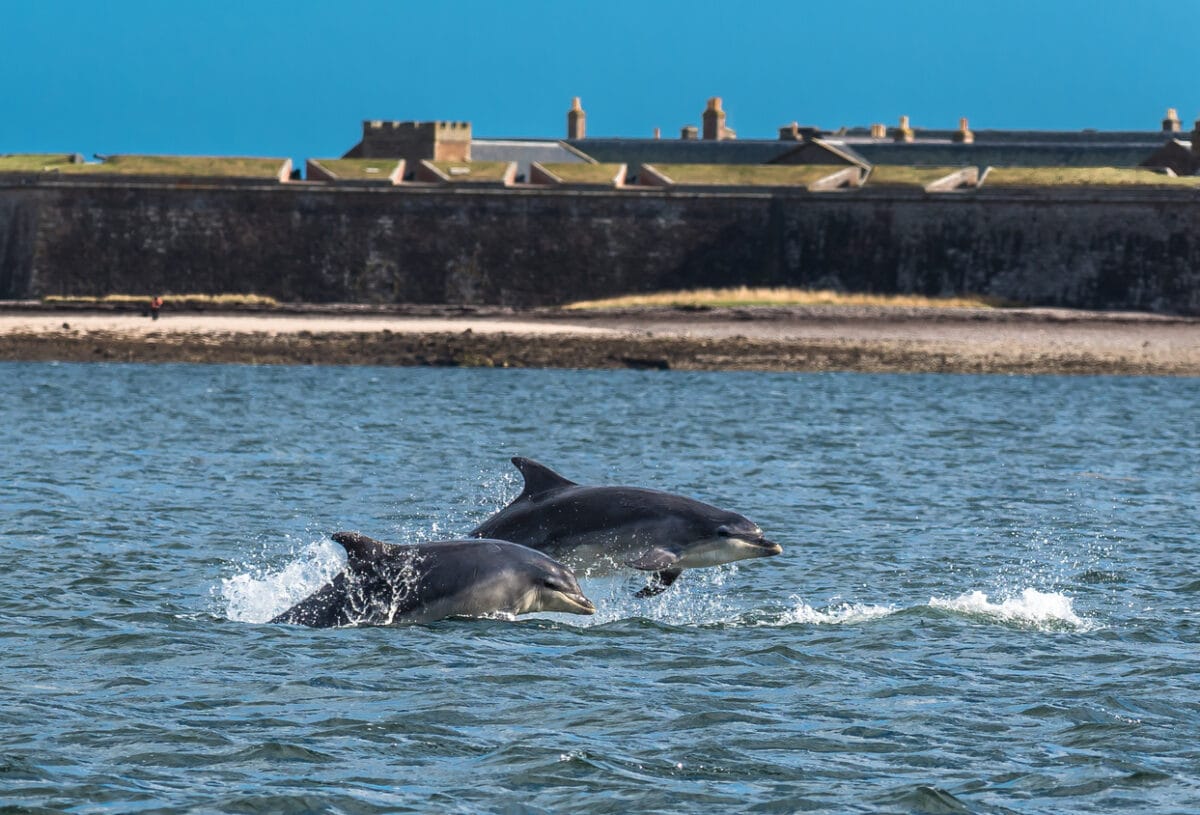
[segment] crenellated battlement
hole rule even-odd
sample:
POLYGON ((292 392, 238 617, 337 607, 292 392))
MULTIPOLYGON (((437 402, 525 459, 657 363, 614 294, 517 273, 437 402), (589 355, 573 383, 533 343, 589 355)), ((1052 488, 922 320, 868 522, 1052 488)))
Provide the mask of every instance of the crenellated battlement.
POLYGON ((363 122, 363 129, 364 135, 382 132, 389 133, 431 133, 448 136, 463 135, 470 136, 471 128, 470 122, 462 121, 397 121, 369 120, 363 122))
POLYGON ((466 161, 470 159, 470 145, 472 137, 471 123, 464 121, 406 121, 364 120, 363 124, 362 139, 346 156, 353 158, 390 158, 403 159, 413 164, 423 160, 466 161))

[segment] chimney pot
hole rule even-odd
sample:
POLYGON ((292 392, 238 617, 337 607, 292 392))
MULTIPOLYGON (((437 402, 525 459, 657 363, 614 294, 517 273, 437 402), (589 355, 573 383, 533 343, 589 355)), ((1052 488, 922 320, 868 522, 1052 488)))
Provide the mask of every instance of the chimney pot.
POLYGON ((959 143, 969 144, 974 142, 974 133, 969 129, 968 120, 965 116, 959 119, 959 129, 952 136, 952 141, 959 143))
POLYGON ((1167 133, 1179 132, 1182 128, 1182 124, 1178 116, 1177 109, 1168 107, 1166 116, 1162 121, 1162 132, 1167 133))
POLYGON ((586 114, 581 105, 580 97, 573 97, 572 106, 567 115, 567 139, 584 139, 586 134, 586 114))
POLYGON ((725 127, 726 115, 722 108, 722 101, 720 97, 712 97, 708 99, 706 110, 702 115, 702 135, 704 140, 719 140, 731 138, 733 134, 725 127))

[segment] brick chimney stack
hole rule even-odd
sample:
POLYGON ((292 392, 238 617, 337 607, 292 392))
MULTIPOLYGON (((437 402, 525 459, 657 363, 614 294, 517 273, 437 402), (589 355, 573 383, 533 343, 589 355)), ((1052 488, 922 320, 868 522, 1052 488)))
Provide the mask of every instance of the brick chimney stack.
POLYGON ((1162 121, 1162 132, 1167 133, 1176 133, 1181 131, 1182 126, 1181 121, 1175 108, 1168 108, 1166 116, 1162 121))
POLYGON ((567 139, 584 139, 586 132, 586 114, 581 105, 580 97, 573 97, 572 106, 567 115, 567 139))
POLYGON ((952 141, 956 143, 971 144, 974 142, 974 135, 968 126, 968 119, 964 117, 959 119, 959 129, 952 136, 952 141))
POLYGON ((725 125, 726 115, 722 108, 722 101, 720 97, 713 97, 708 100, 706 109, 702 115, 703 140, 720 140, 725 138, 726 129, 725 125))

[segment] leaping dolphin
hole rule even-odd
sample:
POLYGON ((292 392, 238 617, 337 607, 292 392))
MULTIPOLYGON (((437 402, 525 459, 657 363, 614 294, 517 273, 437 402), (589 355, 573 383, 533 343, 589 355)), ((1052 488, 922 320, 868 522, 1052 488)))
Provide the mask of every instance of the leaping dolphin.
POLYGON ((596 607, 584 596, 572 571, 544 554, 518 544, 500 540, 457 540, 408 545, 387 544, 354 532, 338 532, 331 537, 346 549, 347 567, 328 584, 269 622, 324 627, 428 622, 451 616, 480 616, 493 613, 523 614, 542 610, 593 615, 596 607))
POLYGON ((546 553, 577 569, 594 570, 624 565, 656 573, 650 584, 636 594, 642 597, 657 595, 673 583, 684 569, 713 566, 745 559, 780 555, 781 545, 765 539, 761 528, 741 515, 681 496, 649 489, 617 486, 582 486, 530 459, 515 456, 512 461, 525 478, 524 491, 510 504, 474 529, 469 537, 507 539, 546 553))

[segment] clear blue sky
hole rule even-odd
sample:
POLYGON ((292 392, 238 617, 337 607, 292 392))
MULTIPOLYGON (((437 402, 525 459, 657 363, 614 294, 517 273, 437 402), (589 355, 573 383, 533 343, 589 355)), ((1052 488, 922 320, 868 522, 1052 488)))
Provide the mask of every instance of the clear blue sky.
POLYGON ((1030 0, 858 0, 848 3, 787 0, 543 2, 531 0, 388 2, 381 0, 28 0, 0 0, 0 152, 73 151, 317 157, 339 155, 357 140, 363 118, 471 120, 476 136, 562 136, 571 96, 582 96, 591 135, 649 136, 656 125, 672 137, 683 124, 698 123, 707 96, 723 96, 730 124, 742 138, 774 138, 777 127, 793 120, 828 128, 910 117, 914 126, 950 127, 966 115, 974 128, 1154 129, 1168 106, 1178 107, 1188 129, 1200 112, 1195 60, 1200 34, 1200 1, 1030 0))

